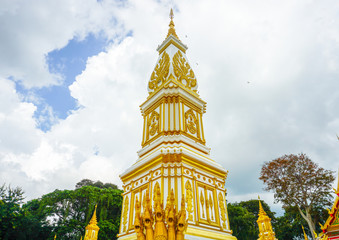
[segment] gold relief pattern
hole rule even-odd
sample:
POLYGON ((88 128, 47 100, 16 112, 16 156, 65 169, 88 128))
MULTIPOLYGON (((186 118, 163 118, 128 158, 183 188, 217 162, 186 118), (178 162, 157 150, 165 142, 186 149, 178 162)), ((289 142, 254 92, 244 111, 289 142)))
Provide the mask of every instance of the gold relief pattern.
POLYGON ((195 134, 197 132, 197 128, 198 122, 196 117, 192 109, 189 109, 185 114, 185 130, 187 133, 187 129, 191 134, 195 134))
POLYGON ((160 194, 160 187, 158 182, 156 182, 154 188, 153 195, 154 207, 155 205, 158 201, 160 201, 162 200, 158 198, 161 198, 161 195, 156 194, 159 192, 160 194))
POLYGON ((211 220, 214 221, 213 212, 213 202, 211 196, 212 195, 209 195, 208 206, 210 207, 210 211, 211 215, 210 213, 211 217, 211 220))
POLYGON ((169 72, 170 63, 170 59, 169 55, 165 52, 164 52, 161 58, 152 73, 149 83, 149 89, 156 90, 165 82, 168 76, 169 72))
POLYGON ((200 201, 202 208, 201 207, 203 216, 201 217, 205 218, 205 213, 204 209, 205 203, 204 205, 205 202, 204 197, 202 191, 200 193, 200 201))
POLYGON ((188 215, 188 219, 191 221, 193 221, 193 214, 192 216, 193 208, 193 200, 192 187, 190 183, 190 181, 187 181, 185 185, 186 193, 186 199, 188 215))
POLYGON ((197 83, 194 73, 190 66, 186 60, 183 56, 180 50, 173 56, 173 68, 175 76, 179 79, 177 80, 186 86, 186 87, 190 89, 195 87, 197 83))
POLYGON ((124 208, 123 217, 124 221, 123 219, 123 232, 127 231, 126 230, 127 224, 127 218, 128 210, 129 200, 128 196, 126 196, 124 204, 124 208))
POLYGON ((225 230, 226 226, 226 212, 224 203, 224 199, 221 192, 219 192, 218 198, 219 202, 219 206, 221 214, 221 218, 223 222, 224 223, 222 225, 225 230))
POLYGON ((159 129, 159 113, 158 113, 155 111, 153 111, 148 120, 148 127, 149 135, 151 136, 155 135, 158 131, 159 129))

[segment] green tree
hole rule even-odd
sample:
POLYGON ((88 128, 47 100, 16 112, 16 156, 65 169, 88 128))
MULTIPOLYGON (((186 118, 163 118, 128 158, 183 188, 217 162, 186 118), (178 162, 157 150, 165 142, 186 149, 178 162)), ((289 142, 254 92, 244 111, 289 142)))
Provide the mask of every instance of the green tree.
POLYGON ((230 224, 230 226, 233 232, 233 235, 242 240, 250 240, 257 239, 258 235, 257 231, 256 233, 256 228, 253 224, 256 220, 256 218, 253 213, 250 213, 247 209, 243 207, 238 203, 228 203, 227 205, 230 224))
POLYGON ((86 225, 87 225, 93 213, 95 205, 97 204, 97 211, 98 225, 100 228, 99 235, 99 239, 103 240, 108 239, 115 239, 119 229, 122 201, 121 190, 109 188, 101 188, 93 186, 85 186, 72 190, 56 190, 53 192, 42 196, 39 200, 39 208, 32 212, 35 214, 45 216, 45 219, 53 231, 52 235, 57 234, 58 238, 67 240, 76 239, 80 239, 80 236, 84 235, 86 225))
POLYGON ((118 189, 117 185, 110 183, 105 183, 105 184, 100 181, 97 181, 95 182, 89 179, 84 179, 82 180, 76 184, 76 189, 80 188, 84 186, 94 186, 100 188, 107 188, 118 189))
POLYGON ((274 191, 275 200, 282 203, 284 207, 296 207, 299 213, 307 223, 311 232, 313 239, 314 237, 315 224, 314 215, 312 218, 312 213, 314 213, 315 209, 322 209, 330 205, 331 201, 331 194, 330 196, 332 182, 334 181, 333 171, 327 170, 320 167, 304 154, 302 153, 298 155, 285 155, 264 164, 261 170, 260 178, 264 183, 266 185, 265 190, 274 191))
POLYGON ((32 201, 32 204, 22 206, 24 198, 22 189, 18 187, 12 188, 9 186, 2 185, 0 188, 0 239, 4 240, 11 239, 45 239, 48 237, 50 229, 44 225, 45 221, 42 221, 42 216, 32 215, 31 213, 31 209, 37 206, 35 201, 32 201))

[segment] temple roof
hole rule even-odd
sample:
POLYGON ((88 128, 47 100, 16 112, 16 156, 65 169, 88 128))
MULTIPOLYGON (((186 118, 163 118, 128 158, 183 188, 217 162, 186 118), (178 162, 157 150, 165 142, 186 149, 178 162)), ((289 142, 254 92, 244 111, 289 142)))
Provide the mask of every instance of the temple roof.
POLYGON ((339 171, 338 174, 338 178, 337 189, 333 189, 335 194, 337 195, 334 201, 334 203, 331 209, 332 210, 328 210, 329 216, 327 220, 323 226, 321 224, 321 228, 324 233, 326 233, 334 231, 339 231, 339 171))

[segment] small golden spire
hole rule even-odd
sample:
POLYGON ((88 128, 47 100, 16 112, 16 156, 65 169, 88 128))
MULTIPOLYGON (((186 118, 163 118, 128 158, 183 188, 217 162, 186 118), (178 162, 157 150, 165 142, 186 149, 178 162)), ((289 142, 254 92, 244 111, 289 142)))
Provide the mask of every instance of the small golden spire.
POLYGON ((176 33, 174 26, 175 26, 173 20, 174 17, 173 10, 171 7, 170 14, 170 16, 169 14, 171 20, 169 26, 170 27, 168 31, 168 34, 166 38, 167 38, 171 35, 172 35, 179 40, 179 39, 176 33))
POLYGON ((259 205, 259 210, 258 217, 257 221, 259 229, 259 236, 258 240, 276 240, 274 231, 273 230, 271 223, 271 220, 266 213, 263 208, 261 202, 260 198, 258 195, 259 205))
POLYGON ((304 239, 307 240, 308 240, 308 238, 304 230, 303 224, 302 227, 304 235, 304 239))
POLYGON ((55 240, 57 236, 55 233, 54 240, 55 240))
POLYGON ((97 220, 96 213, 97 205, 95 205, 95 209, 92 217, 89 223, 86 227, 86 231, 85 233, 84 240, 97 240, 98 235, 98 231, 100 230, 99 226, 97 226, 97 220))
POLYGON ((259 204, 259 214, 257 215, 262 216, 266 216, 267 215, 263 208, 261 203, 260 196, 258 196, 259 204))
POLYGON ((95 209, 92 217, 89 223, 89 225, 97 225, 97 219, 96 215, 97 203, 95 206, 95 209))

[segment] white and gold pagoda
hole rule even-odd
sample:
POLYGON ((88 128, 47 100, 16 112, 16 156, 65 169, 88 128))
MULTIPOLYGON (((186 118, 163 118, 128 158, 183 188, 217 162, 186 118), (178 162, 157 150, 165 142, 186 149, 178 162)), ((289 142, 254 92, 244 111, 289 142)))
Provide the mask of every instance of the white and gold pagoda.
MULTIPOLYGON (((161 215, 173 215, 176 209, 180 209, 181 215, 174 219, 186 221, 184 239, 236 239, 232 234, 229 223, 225 196, 226 190, 224 186, 228 172, 219 164, 210 158, 210 149, 205 144, 203 120, 206 104, 199 96, 197 92, 198 85, 196 77, 186 57, 187 46, 183 44, 177 35, 174 26, 172 9, 171 11, 168 35, 157 49, 159 56, 154 70, 148 83, 149 97, 140 107, 144 121, 143 126, 142 149, 138 151, 139 159, 120 176, 123 183, 123 204, 119 236, 120 240, 137 239, 137 235, 134 227, 137 226, 138 239, 143 239, 146 233, 146 239, 152 239, 150 233, 147 237, 146 231, 151 231, 149 225, 158 226, 165 227, 170 236, 171 227, 170 220, 157 220, 157 211, 161 215), (140 221, 144 221, 148 228, 144 229, 140 221)), ((168 239, 166 233, 154 234, 154 239, 168 239)))

